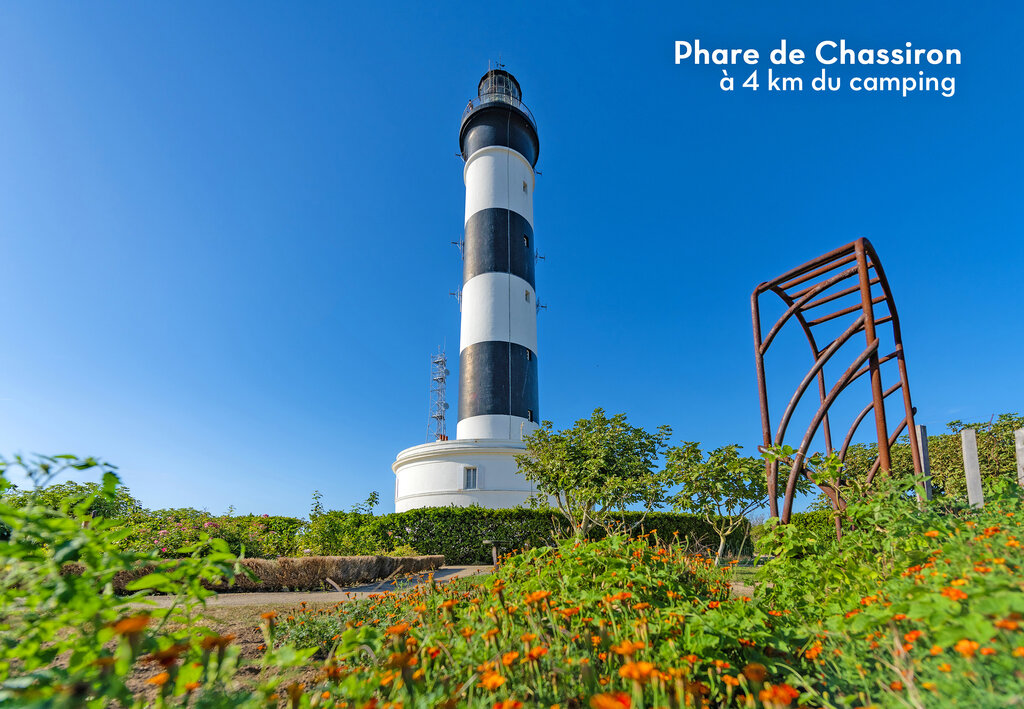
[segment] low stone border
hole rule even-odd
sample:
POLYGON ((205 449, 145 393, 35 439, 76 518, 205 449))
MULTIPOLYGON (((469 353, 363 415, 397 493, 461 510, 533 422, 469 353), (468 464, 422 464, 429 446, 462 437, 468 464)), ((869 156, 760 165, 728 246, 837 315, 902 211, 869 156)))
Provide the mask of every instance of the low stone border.
MULTIPOLYGON (((234 585, 203 583, 204 587, 221 592, 244 592, 313 591, 330 590, 333 581, 337 586, 350 586, 410 573, 421 573, 434 570, 444 565, 444 557, 439 555, 412 557, 364 556, 349 557, 319 556, 270 559, 243 559, 241 563, 258 577, 255 581, 242 574, 237 575, 234 585)), ((147 565, 116 574, 113 581, 115 592, 122 593, 130 582, 156 570, 153 565, 147 565)), ((62 566, 62 575, 79 575, 85 570, 81 563, 72 562, 62 566)))

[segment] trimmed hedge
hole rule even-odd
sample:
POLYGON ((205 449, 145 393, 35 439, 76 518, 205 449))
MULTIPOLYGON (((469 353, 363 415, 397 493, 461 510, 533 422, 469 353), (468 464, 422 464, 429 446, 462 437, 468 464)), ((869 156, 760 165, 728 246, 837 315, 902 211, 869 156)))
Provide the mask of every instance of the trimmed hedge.
MULTIPOLYGON (((385 551, 401 545, 410 545, 422 554, 443 554, 448 564, 490 564, 492 548, 483 544, 483 540, 496 540, 506 542, 501 549, 508 550, 549 545, 553 543, 555 526, 565 526, 562 517, 557 513, 528 509, 489 509, 478 507, 448 507, 444 508, 423 508, 366 519, 362 531, 385 551)), ((672 513, 650 513, 636 532, 653 532, 663 541, 671 540, 675 532, 681 539, 688 539, 696 549, 717 548, 717 536, 709 524, 698 516, 672 513)), ((745 531, 741 528, 731 535, 726 550, 736 551, 745 531)), ((625 523, 631 526, 643 519, 643 512, 630 512, 625 515, 625 523)), ((604 531, 597 527, 592 532, 593 537, 601 537, 604 531)))
MULTIPOLYGON (((364 556, 354 557, 333 557, 321 556, 269 559, 242 559, 241 564, 253 572, 257 579, 253 580, 244 574, 237 575, 233 587, 223 583, 213 584, 203 581, 204 588, 223 592, 258 592, 331 590, 328 578, 342 587, 384 579, 390 576, 431 571, 445 564, 444 556, 413 557, 364 556)), ((129 583, 157 570, 156 565, 139 565, 130 571, 120 571, 113 577, 114 592, 124 593, 129 583)), ((63 565, 61 575, 80 575, 85 568, 81 563, 74 562, 63 565)))
MULTIPOLYGON (((813 537, 823 549, 836 543, 835 525, 832 510, 818 510, 805 512, 793 513, 790 519, 790 524, 801 529, 806 537, 813 537)), ((758 553, 768 553, 767 549, 762 548, 761 541, 764 525, 758 525, 753 528, 751 535, 754 543, 754 550, 758 553)))

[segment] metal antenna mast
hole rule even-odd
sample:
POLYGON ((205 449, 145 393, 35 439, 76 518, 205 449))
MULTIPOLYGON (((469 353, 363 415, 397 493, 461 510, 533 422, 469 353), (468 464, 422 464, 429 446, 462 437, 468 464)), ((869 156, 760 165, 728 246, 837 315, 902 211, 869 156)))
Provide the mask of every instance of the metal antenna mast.
POLYGON ((429 415, 427 440, 430 441, 431 435, 437 441, 443 441, 448 440, 446 429, 446 413, 449 406, 446 400, 446 383, 447 377, 450 373, 447 367, 447 358, 444 350, 439 347, 438 352, 430 357, 431 366, 430 411, 429 415))

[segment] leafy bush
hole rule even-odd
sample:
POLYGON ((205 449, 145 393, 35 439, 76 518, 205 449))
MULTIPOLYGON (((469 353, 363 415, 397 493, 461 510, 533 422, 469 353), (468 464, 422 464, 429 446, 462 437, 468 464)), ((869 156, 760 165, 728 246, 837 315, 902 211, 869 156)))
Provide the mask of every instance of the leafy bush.
POLYGON ((145 510, 137 511, 119 522, 116 529, 126 532, 120 544, 123 549, 135 551, 154 551, 165 557, 174 557, 176 549, 196 543, 203 535, 224 540, 232 554, 241 555, 244 549, 245 556, 256 558, 272 558, 297 555, 299 551, 297 533, 306 522, 298 518, 266 515, 220 516, 189 508, 151 511, 145 510))

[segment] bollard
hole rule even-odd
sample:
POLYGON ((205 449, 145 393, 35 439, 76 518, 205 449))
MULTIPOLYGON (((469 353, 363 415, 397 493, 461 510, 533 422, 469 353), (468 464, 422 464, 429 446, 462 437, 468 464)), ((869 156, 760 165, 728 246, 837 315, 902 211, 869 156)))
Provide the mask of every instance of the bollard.
POLYGON ((1017 477, 1019 485, 1024 486, 1024 428, 1015 431, 1015 444, 1017 467, 1017 477))
POLYGON ((969 503, 973 506, 982 506, 984 502, 981 482, 976 433, 974 429, 966 428, 961 431, 962 443, 962 450, 969 503))
POLYGON ((932 487, 932 478, 930 468, 930 461, 928 449, 928 443, 927 430, 925 425, 916 425, 915 430, 917 438, 921 461, 924 493, 924 501, 931 501, 933 496, 932 487))

